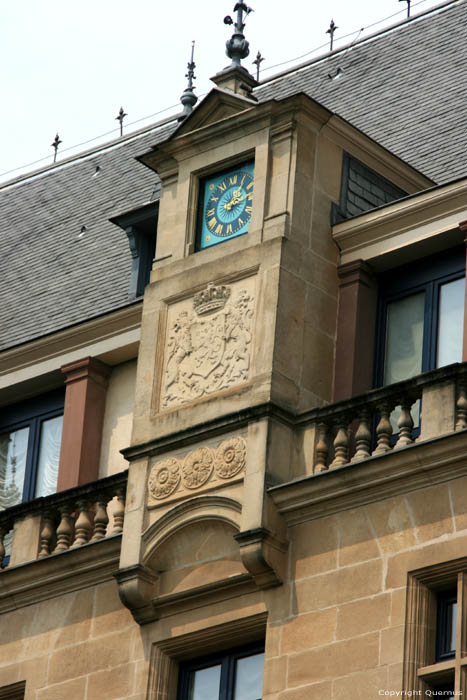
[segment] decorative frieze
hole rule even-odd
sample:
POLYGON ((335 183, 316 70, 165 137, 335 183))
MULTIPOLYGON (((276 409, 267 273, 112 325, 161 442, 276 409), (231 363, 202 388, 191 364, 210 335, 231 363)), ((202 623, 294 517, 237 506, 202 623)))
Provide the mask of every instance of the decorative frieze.
POLYGON ((255 300, 253 277, 225 285, 216 286, 212 283, 189 299, 169 305, 167 323, 167 338, 162 369, 160 408, 167 409, 200 399, 207 395, 225 390, 247 381, 249 377, 255 300))
POLYGON ((148 482, 149 495, 151 500, 159 501, 164 500, 173 495, 180 496, 185 489, 189 496, 189 491, 195 491, 208 485, 214 485, 215 480, 220 479, 219 485, 228 480, 238 476, 244 470, 246 463, 246 444, 244 439, 240 437, 234 437, 223 441, 218 447, 200 447, 190 452, 183 458, 170 458, 159 461, 152 467, 148 482))

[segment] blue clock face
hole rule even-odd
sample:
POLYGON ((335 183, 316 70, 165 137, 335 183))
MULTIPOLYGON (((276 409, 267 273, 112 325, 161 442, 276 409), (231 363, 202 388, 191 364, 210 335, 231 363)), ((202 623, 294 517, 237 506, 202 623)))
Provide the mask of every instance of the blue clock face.
POLYGON ((204 194, 202 206, 202 219, 200 241, 200 249, 220 243, 227 239, 247 233, 252 211, 254 163, 248 163, 208 179, 204 182, 204 194))

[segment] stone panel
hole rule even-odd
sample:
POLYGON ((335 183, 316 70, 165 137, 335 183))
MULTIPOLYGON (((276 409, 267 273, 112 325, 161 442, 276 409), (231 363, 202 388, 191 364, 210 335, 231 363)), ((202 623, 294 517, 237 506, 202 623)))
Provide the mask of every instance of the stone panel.
POLYGON ((170 304, 167 313, 166 337, 161 370, 159 407, 162 411, 196 401, 206 396, 226 390, 246 382, 250 376, 250 362, 254 347, 253 329, 255 313, 256 283, 254 276, 224 285, 215 286, 211 282, 207 288, 189 297, 170 304))

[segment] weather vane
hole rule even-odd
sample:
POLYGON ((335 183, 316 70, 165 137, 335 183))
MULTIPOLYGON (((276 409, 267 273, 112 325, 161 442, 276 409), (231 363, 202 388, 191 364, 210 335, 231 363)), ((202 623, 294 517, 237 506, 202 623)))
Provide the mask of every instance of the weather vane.
POLYGON ((128 115, 124 111, 123 107, 121 107, 117 116, 115 119, 119 121, 120 129, 120 138, 123 134, 123 122, 124 118, 128 115))
POLYGON ((191 59, 187 65, 188 71, 185 76, 188 80, 188 83, 180 99, 183 106, 183 112, 179 119, 180 122, 187 117, 192 111, 198 99, 194 92, 194 87, 193 82, 196 78, 194 71, 196 65, 194 61, 194 54, 195 40, 192 41, 191 59))
POLYGON ((330 49, 331 53, 333 51, 334 35, 335 32, 338 28, 333 19, 332 18, 329 29, 325 32, 329 34, 330 34, 330 49))
POLYGON ((224 17, 224 24, 229 25, 234 25, 234 32, 232 36, 226 43, 226 53, 228 57, 232 59, 232 67, 241 67, 241 59, 246 58, 249 54, 249 43, 245 38, 243 32, 245 27, 244 20, 244 13, 247 17, 253 10, 243 2, 236 2, 233 12, 237 12, 237 18, 235 24, 231 16, 224 17))
POLYGON ((399 2, 407 2, 407 17, 410 18, 411 4, 411 0, 399 0, 399 2))
POLYGON ((256 57, 256 58, 252 63, 257 66, 256 67, 256 79, 259 83, 260 65, 265 59, 261 54, 259 50, 256 56, 256 57))
POLYGON ((62 142, 59 137, 58 132, 57 133, 53 142, 50 146, 54 148, 54 152, 53 163, 55 163, 57 158, 57 153, 59 146, 62 142))

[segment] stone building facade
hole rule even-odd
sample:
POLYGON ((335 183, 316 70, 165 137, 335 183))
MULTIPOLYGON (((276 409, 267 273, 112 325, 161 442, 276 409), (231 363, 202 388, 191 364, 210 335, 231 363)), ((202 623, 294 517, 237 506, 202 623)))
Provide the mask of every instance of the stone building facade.
POLYGON ((464 84, 456 69, 432 54, 434 37, 462 57, 466 51, 459 37, 467 22, 466 0, 455 0, 410 22, 259 85, 237 68, 216 74, 212 91, 186 119, 163 123, 2 186, 0 198, 5 291, 0 360, 0 531, 2 570, 0 574, 0 700, 354 700, 410 694, 451 697, 465 693, 467 658, 467 515, 467 375, 464 313, 467 188, 464 84), (419 51, 412 81, 388 71, 416 46, 419 51), (435 99, 426 86, 430 70, 451 99, 435 99))

